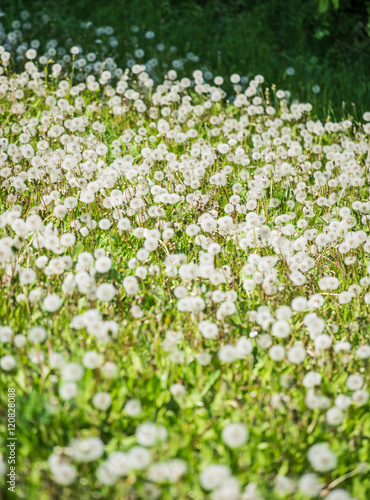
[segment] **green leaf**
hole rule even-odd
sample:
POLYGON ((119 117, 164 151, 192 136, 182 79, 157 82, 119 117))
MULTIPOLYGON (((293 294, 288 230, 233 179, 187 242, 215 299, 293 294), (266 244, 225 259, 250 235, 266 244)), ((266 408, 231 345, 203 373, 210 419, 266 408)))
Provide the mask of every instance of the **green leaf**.
POLYGON ((205 395, 216 381, 219 377, 221 373, 220 370, 216 370, 210 377, 201 392, 201 397, 204 397, 205 395))
POLYGON ((329 8, 329 0, 319 0, 319 12, 322 13, 326 13, 329 8))

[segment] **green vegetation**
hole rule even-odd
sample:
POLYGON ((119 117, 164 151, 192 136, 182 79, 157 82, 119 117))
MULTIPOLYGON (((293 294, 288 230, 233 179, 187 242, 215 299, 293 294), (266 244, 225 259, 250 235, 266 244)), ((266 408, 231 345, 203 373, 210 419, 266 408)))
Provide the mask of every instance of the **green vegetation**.
POLYGON ((370 420, 369 405, 370 313, 370 116, 366 75, 368 46, 343 58, 337 33, 351 37, 352 22, 365 18, 362 7, 343 20, 347 2, 293 3, 266 2, 246 8, 246 2, 179 2, 95 4, 56 2, 31 5, 28 14, 17 1, 4 10, 0 39, 0 496, 25 500, 175 500, 368 500, 370 496, 370 420))
MULTIPOLYGON (((311 0, 299 2, 292 0, 247 1, 243 0, 210 0, 206 1, 184 0, 119 0, 113 3, 93 0, 86 4, 86 0, 56 0, 27 2, 6 0, 9 24, 24 7, 30 10, 36 26, 43 26, 42 15, 46 14, 53 19, 52 27, 37 33, 39 37, 54 36, 59 40, 76 39, 86 47, 85 38, 93 42, 94 34, 89 30, 80 30, 81 21, 92 21, 95 26, 108 25, 113 27, 119 43, 116 50, 118 64, 131 49, 132 25, 138 25, 142 31, 153 30, 156 34, 156 41, 169 46, 176 46, 180 55, 184 57, 189 50, 199 56, 201 66, 206 67, 215 74, 228 75, 236 72, 250 77, 262 73, 269 85, 275 84, 280 87, 289 87, 293 97, 303 101, 308 100, 313 103, 315 113, 324 120, 328 114, 338 120, 348 113, 358 117, 367 109, 370 102, 370 39, 369 35, 370 1, 344 0, 337 2, 311 0), (295 68, 295 76, 288 77, 284 71, 289 67, 295 68), (317 84, 322 90, 316 96, 311 90, 317 84)), ((148 42, 140 37, 134 44, 137 48, 148 49, 148 42)))

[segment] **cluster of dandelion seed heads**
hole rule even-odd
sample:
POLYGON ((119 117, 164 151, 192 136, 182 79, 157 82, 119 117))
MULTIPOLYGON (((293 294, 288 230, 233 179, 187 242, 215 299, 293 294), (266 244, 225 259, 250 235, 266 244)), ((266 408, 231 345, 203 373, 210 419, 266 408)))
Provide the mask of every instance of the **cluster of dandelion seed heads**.
MULTIPOLYGON (((26 45, 16 24, 13 34, 2 32, 0 79, 1 110, 6 119, 0 131, 1 212, 0 217, 0 272, 4 313, 0 330, 0 367, 4 377, 31 376, 44 381, 43 403, 50 414, 64 414, 85 404, 86 423, 67 429, 71 439, 57 443, 43 465, 52 481, 64 487, 78 482, 83 463, 91 463, 95 484, 114 487, 130 476, 143 483, 143 498, 161 498, 175 485, 193 483, 214 500, 262 500, 267 483, 277 495, 299 494, 318 499, 346 454, 336 441, 344 440, 351 418, 364 418, 368 404, 370 246, 369 153, 370 113, 364 113, 362 124, 347 120, 323 123, 310 117, 311 105, 289 101, 289 92, 267 92, 262 75, 247 81, 235 74, 230 77, 236 96, 227 102, 222 77, 209 78, 199 69, 181 79, 174 67, 157 83, 151 72, 155 64, 137 62, 145 55, 139 51, 123 71, 112 60, 96 61, 96 55, 76 46, 68 53, 51 40, 43 53, 37 40, 26 45), (275 449, 278 456, 292 453, 296 443, 285 449, 281 425, 298 429, 297 417, 312 438, 299 444, 302 455, 298 464, 285 472, 269 458, 253 467, 255 457, 275 449), (180 410, 169 418, 151 399, 152 379, 159 388, 162 406, 170 401, 180 410), (100 435, 95 419, 113 414, 111 442, 100 435), (193 451, 191 460, 180 442, 185 435, 193 436, 185 444, 193 451), (50 57, 62 57, 44 72, 50 57), (24 66, 11 72, 13 61, 24 66), (81 71, 72 79, 73 64, 81 71), (338 436, 331 447, 329 436, 338 436)), ((328 489, 327 500, 351 500, 351 492, 341 488, 328 489)), ((98 32, 110 36, 110 48, 116 46, 112 31, 98 32)), ((148 41, 156 35, 146 32, 148 41)))

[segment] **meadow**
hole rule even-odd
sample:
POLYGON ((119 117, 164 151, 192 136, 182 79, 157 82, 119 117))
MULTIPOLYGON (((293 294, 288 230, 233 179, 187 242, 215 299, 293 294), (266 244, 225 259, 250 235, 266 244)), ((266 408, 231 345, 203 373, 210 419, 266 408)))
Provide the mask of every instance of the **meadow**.
POLYGON ((120 37, 113 26, 83 22, 70 39, 48 37, 49 19, 34 25, 34 13, 23 10, 10 22, 7 18, 0 26, 0 436, 0 493, 5 499, 250 500, 367 500, 370 496, 370 415, 369 411, 370 305, 370 116, 365 83, 357 105, 331 109, 330 86, 299 82, 295 91, 288 88, 296 68, 287 65, 281 83, 268 83, 262 74, 204 66, 201 55, 160 41, 155 31, 136 24, 130 25, 124 59, 115 56, 120 37), (16 437, 15 490, 11 489, 9 440, 16 437), (309 87, 314 103, 296 98, 303 86, 309 87))

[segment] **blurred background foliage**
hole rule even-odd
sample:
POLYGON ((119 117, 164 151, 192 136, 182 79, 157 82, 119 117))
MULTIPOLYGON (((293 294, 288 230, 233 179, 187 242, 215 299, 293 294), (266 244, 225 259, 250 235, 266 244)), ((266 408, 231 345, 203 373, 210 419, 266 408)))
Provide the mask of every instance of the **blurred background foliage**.
MULTIPOLYGON (((154 44, 163 43, 167 46, 177 45, 179 57, 191 51, 200 57, 199 67, 205 67, 215 74, 227 76, 235 72, 248 76, 262 73, 268 85, 275 83, 278 88, 291 91, 292 97, 312 102, 318 115, 325 118, 327 114, 338 119, 350 114, 358 119, 370 106, 370 0, 162 0, 3 0, 2 10, 7 14, 1 21, 10 24, 12 20, 19 18, 20 11, 25 9, 31 12, 33 20, 42 25, 42 16, 46 14, 53 20, 46 30, 40 29, 35 37, 40 39, 53 37, 65 40, 69 38, 83 46, 83 37, 94 37, 94 31, 80 29, 80 23, 91 21, 95 27, 111 25, 119 42, 116 60, 125 56, 129 40, 132 36, 131 27, 136 24, 143 30, 153 30, 156 34, 154 44), (294 68, 295 72, 291 77, 285 73, 288 67, 294 68), (311 88, 317 84, 321 91, 316 95, 311 88)), ((145 49, 153 40, 148 41, 139 36, 136 42, 138 48, 145 49)))

